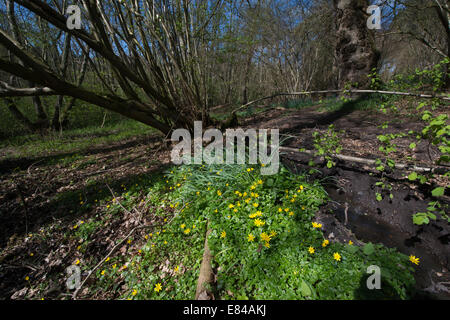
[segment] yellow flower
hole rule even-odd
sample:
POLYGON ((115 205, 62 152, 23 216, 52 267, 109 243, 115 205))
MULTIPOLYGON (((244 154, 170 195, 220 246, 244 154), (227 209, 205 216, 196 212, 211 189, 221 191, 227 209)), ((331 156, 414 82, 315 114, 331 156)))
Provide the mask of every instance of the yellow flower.
POLYGON ((295 213, 291 211, 289 214, 289 216, 293 216, 294 214, 295 213))
POLYGON ((231 209, 235 206, 233 204, 229 204, 229 208, 231 209))
POLYGON ((340 254, 336 252, 336 253, 333 254, 334 259, 337 261, 341 261, 341 255, 340 254))
POLYGON ((253 203, 253 205, 256 209, 259 205, 258 203, 253 203))
POLYGON ((322 247, 326 247, 329 243, 329 240, 323 240, 322 245, 322 247))
POLYGON ((185 234, 189 234, 191 230, 188 228, 184 231, 185 234))
POLYGON ((114 264, 112 267, 114 270, 117 266, 117 264, 114 264))
POLYGON ((223 195, 222 194, 222 193, 219 189, 217 192, 218 197, 219 196, 223 195))
POLYGON ((197 196, 201 194, 200 193, 198 190, 196 193, 197 196))
POLYGON ((75 263, 75 265, 76 265, 80 264, 80 260, 78 258, 75 263))
POLYGON ((225 238, 226 236, 226 232, 224 231, 222 231, 221 236, 221 238, 225 238))
POLYGON ((417 265, 419 265, 420 261, 421 260, 413 255, 410 255, 409 260, 413 263, 417 265))
POLYGON ((264 246, 268 248, 270 248, 270 243, 269 242, 265 242, 264 246))
POLYGON ((162 286, 161 283, 157 283, 155 286, 154 291, 157 292, 161 291, 162 290, 162 286))
POLYGON ((132 293, 132 296, 136 296, 137 295, 137 291, 135 288, 132 293))
POLYGON ((218 209, 215 209, 214 212, 217 213, 218 213, 218 209))
POLYGON ((255 219, 254 222, 255 226, 259 227, 264 225, 266 223, 260 219, 255 219))
POLYGON ((259 184, 263 184, 263 181, 261 179, 256 182, 259 184))
POLYGON ((29 281, 29 277, 27 275, 25 278, 26 281, 29 281))
POLYGON ((261 236, 260 234, 262 240, 268 242, 271 240, 271 237, 264 232, 262 234, 261 232, 261 236))
POLYGON ((104 269, 101 273, 101 275, 105 275, 105 271, 106 272, 104 269))
POLYGON ((33 257, 34 255, 34 253, 30 253, 30 256, 33 257))
POLYGON ((314 248, 310 246, 308 250, 310 254, 314 254, 315 253, 315 249, 314 248))
POLYGON ((315 222, 312 222, 312 226, 315 228, 321 228, 322 226, 322 224, 319 224, 315 222))
POLYGON ((284 210, 285 212, 289 212, 290 209, 289 208, 285 208, 284 210))
POLYGON ((282 213, 283 211, 283 209, 282 208, 278 208, 278 212, 282 213))
POLYGON ((248 237, 248 242, 253 242, 255 238, 252 234, 249 234, 248 237))
POLYGON ((353 243, 350 239, 348 243, 349 245, 353 245, 353 243))
POLYGON ((185 224, 181 224, 180 228, 183 229, 187 226, 185 224))
POLYGON ((177 273, 179 270, 179 266, 177 266, 174 268, 174 272, 177 273))
POLYGON ((107 262, 110 260, 110 257, 109 257, 104 261, 107 262))
POLYGON ((271 231, 270 236, 271 237, 275 237, 277 233, 275 231, 271 231))

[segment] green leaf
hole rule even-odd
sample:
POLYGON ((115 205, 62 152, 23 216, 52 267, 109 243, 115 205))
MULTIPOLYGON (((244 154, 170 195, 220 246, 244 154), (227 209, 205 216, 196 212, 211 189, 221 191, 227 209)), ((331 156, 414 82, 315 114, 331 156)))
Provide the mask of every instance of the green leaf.
POLYGON ((417 225, 428 224, 429 222, 429 221, 428 217, 426 213, 417 213, 413 215, 413 223, 417 225))
POLYGON ((376 193, 376 200, 378 201, 382 201, 382 195, 380 193, 376 193))
POLYGON ((413 150, 414 149, 416 148, 416 143, 411 143, 409 146, 409 148, 413 150))
POLYGON ((308 283, 304 280, 302 280, 302 282, 300 286, 300 290, 303 296, 308 297, 312 295, 312 291, 308 283))
POLYGON ((418 178, 418 174, 416 172, 412 172, 408 177, 408 178, 410 181, 414 181, 418 178))
POLYGON ((374 245, 370 242, 366 244, 365 244, 363 248, 363 250, 364 254, 369 255, 373 254, 375 250, 374 245))
POLYGON ((432 192, 432 195, 435 197, 439 197, 444 195, 445 188, 443 187, 437 187, 439 188, 435 188, 432 192))

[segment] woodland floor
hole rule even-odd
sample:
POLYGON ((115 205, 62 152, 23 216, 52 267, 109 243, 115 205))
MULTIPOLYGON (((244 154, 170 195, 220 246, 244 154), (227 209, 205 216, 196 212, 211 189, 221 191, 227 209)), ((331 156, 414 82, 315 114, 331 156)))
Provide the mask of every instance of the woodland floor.
MULTIPOLYGON (((37 293, 44 289, 46 298, 63 298, 67 296, 63 280, 64 270, 73 260, 74 256, 84 258, 75 249, 78 244, 66 240, 66 234, 77 221, 98 215, 101 209, 93 204, 74 214, 80 202, 96 202, 111 195, 106 183, 114 190, 135 183, 143 176, 153 174, 170 165, 170 149, 161 143, 161 136, 153 134, 104 145, 91 146, 87 151, 13 159, 0 158, 0 299, 41 298, 37 293), (29 273, 40 284, 30 288, 24 279, 29 273)), ((415 253, 422 261, 416 272, 417 288, 436 297, 450 299, 450 224, 441 220, 422 226, 412 224, 412 214, 426 207, 429 199, 429 190, 422 190, 416 185, 403 180, 394 182, 394 199, 376 202, 373 189, 375 179, 366 173, 338 168, 323 172, 321 177, 332 176, 327 190, 334 201, 318 213, 318 218, 324 225, 325 234, 333 241, 380 242, 388 246, 396 247, 405 254, 415 253), (344 225, 344 207, 348 207, 348 224, 344 225)), ((284 145, 296 148, 312 149, 311 129, 326 130, 330 124, 334 124, 337 130, 345 129, 342 154, 374 159, 382 154, 378 151, 377 135, 381 134, 380 126, 386 121, 391 121, 390 130, 397 132, 419 128, 421 122, 400 106, 394 117, 377 111, 341 110, 334 112, 319 111, 318 106, 299 109, 269 108, 242 121, 242 127, 263 128, 279 128, 281 134, 293 136, 284 145)), ((102 228, 93 236, 85 253, 91 261, 100 261, 116 243, 134 227, 133 215, 125 215, 102 228)), ((411 142, 406 138, 398 140, 399 158, 407 155, 415 158, 420 165, 429 166, 436 160, 437 152, 425 142, 419 143, 414 153, 408 147, 411 142)), ((283 162, 293 171, 303 167, 294 159, 284 158, 283 162)), ((115 298, 115 294, 100 297, 85 291, 79 295, 83 298, 115 298)), ((133 253, 134 247, 125 246, 114 254, 121 255, 133 253)), ((450 181, 440 178, 433 182, 439 185, 447 185, 450 181)), ((144 242, 143 232, 134 237, 137 243, 144 242)), ((145 217, 151 222, 160 222, 158 218, 150 216, 145 217)), ((0 150, 0 157, 6 151, 0 150)))

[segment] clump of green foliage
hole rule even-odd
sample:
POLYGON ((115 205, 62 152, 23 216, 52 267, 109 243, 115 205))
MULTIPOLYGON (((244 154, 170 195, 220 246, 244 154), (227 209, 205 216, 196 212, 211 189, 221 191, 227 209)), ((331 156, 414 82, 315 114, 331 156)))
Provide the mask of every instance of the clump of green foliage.
POLYGON ((315 221, 315 213, 328 201, 328 196, 318 181, 311 182, 305 174, 293 175, 284 168, 275 176, 261 176, 259 166, 230 165, 216 166, 198 165, 173 168, 167 174, 158 191, 151 190, 155 200, 176 212, 173 220, 164 227, 164 232, 152 237, 142 249, 141 254, 129 261, 127 274, 123 275, 130 291, 123 297, 154 299, 192 299, 195 292, 196 279, 201 260, 201 249, 207 224, 211 231, 208 241, 213 257, 213 266, 217 273, 216 297, 222 299, 358 299, 363 297, 368 266, 376 265, 381 268, 385 286, 380 298, 409 298, 414 282, 413 269, 407 257, 393 249, 388 249, 380 245, 369 244, 363 247, 324 240, 321 224, 315 221), (156 291, 158 283, 162 286, 162 291, 156 291))

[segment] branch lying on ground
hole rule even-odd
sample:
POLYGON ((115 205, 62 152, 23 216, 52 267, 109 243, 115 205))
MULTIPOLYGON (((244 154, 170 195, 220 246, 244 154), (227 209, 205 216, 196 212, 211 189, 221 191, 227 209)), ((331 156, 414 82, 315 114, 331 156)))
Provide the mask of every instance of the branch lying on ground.
MULTIPOLYGON (((413 165, 399 163, 394 165, 396 169, 405 170, 410 170, 418 172, 427 173, 431 173, 439 175, 444 175, 450 169, 446 167, 424 167, 413 165)), ((332 156, 342 161, 347 162, 358 163, 372 166, 375 165, 376 160, 370 159, 343 155, 337 154, 332 156)), ((315 151, 308 150, 304 150, 300 151, 299 149, 287 147, 278 147, 281 152, 285 151, 285 152, 297 154, 302 155, 313 156, 317 155, 315 151)), ((321 160, 324 161, 324 157, 320 157, 321 160)), ((276 148, 275 145, 271 147, 276 148)))

